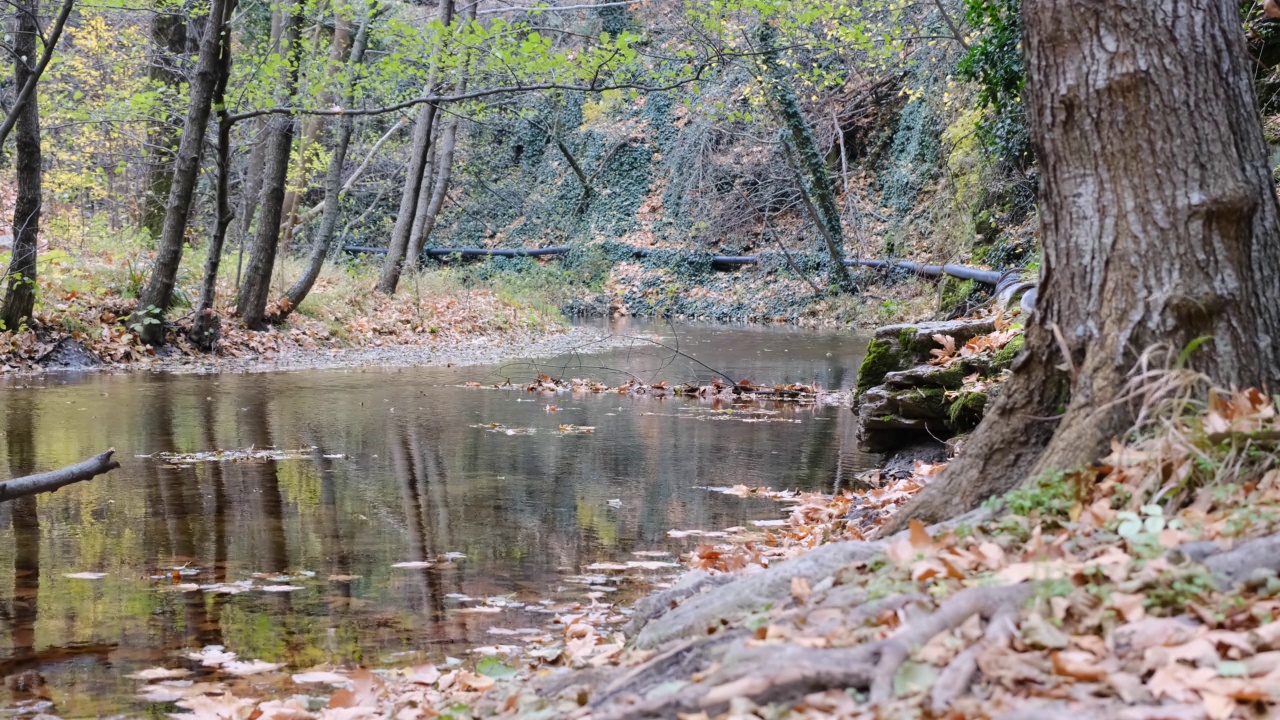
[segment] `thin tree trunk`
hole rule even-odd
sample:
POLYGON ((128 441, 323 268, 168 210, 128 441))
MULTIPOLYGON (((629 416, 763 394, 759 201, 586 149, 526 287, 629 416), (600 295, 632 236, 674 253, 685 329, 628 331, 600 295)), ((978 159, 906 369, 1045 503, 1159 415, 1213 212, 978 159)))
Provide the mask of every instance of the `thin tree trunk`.
POLYGON ((794 80, 782 65, 776 49, 776 30, 767 23, 760 23, 756 33, 767 68, 766 93, 788 132, 802 171, 799 178, 804 192, 814 206, 817 217, 816 222, 823 237, 831 265, 830 272, 836 287, 845 292, 854 292, 856 288, 848 269, 844 264, 844 235, 834 188, 826 165, 815 141, 810 124, 803 114, 799 101, 790 83, 794 80))
POLYGON ((235 289, 239 291, 242 277, 243 255, 246 240, 252 231, 252 222, 257 213, 261 198, 263 170, 265 164, 266 146, 264 135, 267 127, 267 119, 261 117, 254 120, 251 135, 257 138, 251 151, 247 175, 247 183, 243 188, 238 232, 235 289))
MULTIPOLYGON (((342 190, 342 174, 354 125, 354 118, 348 114, 341 118, 327 174, 323 217, 313 242, 306 269, 286 294, 286 300, 273 321, 281 320, 302 303, 318 278, 336 230, 340 212, 340 197, 342 190)), ((361 64, 367 45, 369 28, 377 7, 372 5, 359 27, 351 51, 349 64, 353 69, 361 64)), ((355 101, 355 80, 349 80, 344 95, 344 103, 350 107, 355 101)))
MULTIPOLYGON (((17 96, 9 109, 9 113, 0 125, 0 146, 1 148, 21 115, 20 111, 29 98, 34 98, 39 80, 52 59, 53 54, 62 35, 67 21, 74 6, 75 0, 63 0, 63 4, 53 25, 42 39, 44 49, 24 84, 17 86, 17 96)), ((26 56, 28 60, 36 56, 32 55, 26 56)), ((20 6, 15 7, 21 12, 20 6)), ((12 49, 16 54, 16 47, 12 49)))
MULTIPOLYGON (((170 305, 185 242, 185 235, 197 185, 205 134, 211 112, 211 103, 219 75, 221 38, 224 27, 218 22, 210 21, 201 42, 195 76, 190 86, 190 102, 182 134, 157 255, 148 282, 129 325, 136 328, 141 339, 151 345, 162 344, 164 337, 163 313, 170 305)), ((224 18, 228 0, 212 0, 210 18, 224 18)))
MULTIPOLYGON (((250 136, 254 138, 247 175, 247 184, 242 190, 242 198, 240 215, 241 221, 238 229, 236 274, 234 286, 238 295, 241 284, 245 243, 253 228, 252 224, 261 201, 263 168, 265 163, 267 145, 265 139, 267 128, 267 117, 259 117, 254 120, 250 136)), ((270 45, 276 53, 280 52, 280 34, 282 25, 280 7, 277 3, 272 3, 270 45)))
MULTIPOLYGON (((263 329, 265 312, 269 294, 271 277, 277 252, 285 190, 296 121, 294 117, 286 114, 274 116, 269 120, 261 213, 258 226, 237 305, 237 313, 251 330, 263 329)), ((294 1, 287 10, 282 30, 282 53, 289 58, 277 99, 280 104, 288 104, 295 93, 298 75, 297 65, 291 58, 298 46, 302 8, 300 3, 294 1)))
MULTIPOLYGON (((16 330, 31 321, 36 295, 37 249, 42 209, 42 154, 37 90, 33 89, 25 102, 14 109, 18 114, 15 124, 16 136, 15 170, 17 189, 13 220, 13 246, 11 263, 7 275, 7 287, 0 319, 5 330, 16 330)), ((36 58, 37 40, 40 34, 38 20, 39 0, 20 0, 15 8, 16 22, 13 39, 15 87, 23 88, 33 74, 24 58, 36 58)))
MULTIPOLYGON (((308 154, 318 142, 326 119, 318 116, 309 116, 303 120, 298 152, 299 162, 297 188, 287 191, 284 207, 285 224, 282 230, 281 247, 288 247, 296 229, 301 223, 299 212, 303 194, 309 181, 308 174, 308 154)), ((340 70, 352 46, 351 24, 340 11, 335 10, 335 27, 328 59, 328 66, 335 73, 340 70)), ((320 106, 325 107, 331 106, 337 101, 337 94, 330 88, 326 88, 320 99, 320 106)))
POLYGON ((997 400, 961 454, 885 531, 892 533, 912 517, 928 522, 959 514, 1027 479, 1096 462, 1113 438, 1122 435, 1135 419, 1135 403, 1124 401, 1125 385, 1140 353, 1158 344, 1177 352, 1199 336, 1212 338, 1189 356, 1190 365, 1223 386, 1280 388, 1280 213, 1272 183, 1236 6, 1211 0, 1188 0, 1173 6, 1136 0, 1029 0, 1024 6, 1025 44, 1029 74, 1027 101, 1042 177, 1039 203, 1044 250, 1039 299, 1027 329, 1026 349, 997 400))
MULTIPOLYGON (((417 208, 422 185, 428 169, 427 156, 430 149, 438 107, 433 103, 427 103, 420 107, 415 128, 413 149, 398 214, 377 286, 378 291, 389 295, 395 292, 403 267, 413 225, 417 217, 417 208)), ((441 0, 439 7, 439 22, 446 28, 451 24, 454 10, 454 0, 441 0)), ((428 78, 427 93, 437 84, 438 68, 434 63, 428 78)))
MULTIPOLYGON (((178 118, 176 113, 166 113, 148 130, 148 144, 145 154, 147 161, 147 189, 143 200, 142 225, 149 233, 151 239, 158 239, 162 231, 168 197, 173 177, 173 157, 179 138, 178 118)), ((177 62, 187 49, 187 26, 185 18, 179 12, 167 12, 157 7, 151 19, 151 33, 155 56, 148 66, 148 77, 155 86, 164 88, 167 92, 176 94, 185 80, 177 62)))
MULTIPOLYGON (((230 77, 232 62, 231 54, 232 50, 229 33, 224 33, 220 54, 220 74, 214 96, 219 119, 216 201, 217 217, 213 234, 209 243, 200 300, 197 306, 190 336, 197 346, 209 352, 215 348, 220 326, 220 322, 214 306, 221 260, 227 231, 233 219, 229 195, 231 124, 225 98, 225 90, 230 77)), ((231 0, 221 25, 226 26, 237 0, 231 0)))
MULTIPOLYGON (((411 230, 406 262, 416 265, 420 262, 423 245, 432 232, 448 191, 460 120, 455 118, 443 131, 434 148, 436 156, 434 178, 430 183, 424 181, 417 209, 417 215, 411 230)), ((458 94, 465 93, 467 85, 468 62, 466 58, 459 69, 454 91, 458 94)), ((475 20, 478 4, 472 1, 462 13, 462 25, 468 24, 475 20)))
POLYGON ((432 194, 421 215, 421 223, 415 223, 407 258, 414 263, 419 262, 424 245, 433 231, 447 195, 451 178, 451 172, 454 159, 460 120, 455 120, 447 126, 438 143, 435 175, 432 194))
MULTIPOLYGON (((401 118, 394 124, 375 142, 359 165, 355 168, 340 188, 339 200, 343 197, 355 184, 361 178, 371 162, 385 143, 397 132, 409 123, 406 119, 401 118)), ((322 199, 299 218, 299 225, 305 225, 321 215, 326 205, 326 200, 322 199)))

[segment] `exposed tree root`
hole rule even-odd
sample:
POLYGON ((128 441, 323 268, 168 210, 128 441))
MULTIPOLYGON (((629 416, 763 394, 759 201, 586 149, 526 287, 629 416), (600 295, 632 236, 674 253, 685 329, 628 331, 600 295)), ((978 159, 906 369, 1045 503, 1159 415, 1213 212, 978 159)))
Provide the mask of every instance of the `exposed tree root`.
POLYGON ((1206 556, 1202 561, 1225 588, 1245 580, 1253 573, 1259 570, 1280 571, 1280 534, 1274 534, 1249 541, 1231 550, 1206 556))
MULTIPOLYGON (((1026 583, 1012 586, 973 588, 961 591, 944 602, 936 612, 913 623, 888 639, 851 648, 817 649, 788 644, 747 647, 736 645, 725 652, 718 668, 703 680, 667 696, 640 700, 631 705, 606 707, 610 698, 620 697, 615 693, 602 698, 594 717, 618 719, 672 717, 677 713, 701 710, 711 713, 722 712, 734 698, 744 697, 761 704, 792 699, 811 693, 835 688, 871 688, 871 703, 884 703, 892 698, 894 676, 912 651, 939 633, 956 628, 974 614, 993 619, 989 632, 993 641, 1008 638, 1020 604, 1030 596, 1036 586, 1026 583)), ((953 683, 967 687, 973 670, 964 673, 958 666, 953 683)), ((882 608, 892 606, 898 598, 891 598, 874 604, 882 608)))
POLYGON ((935 682, 931 692, 931 710, 936 715, 942 716, 955 700, 968 691, 971 682, 978 669, 977 659, 979 654, 989 648, 1007 645, 1015 633, 1019 616, 1018 606, 1014 603, 1006 603, 992 614, 982 639, 962 652, 948 664, 935 682))
POLYGON ((960 591, 945 601, 936 612, 916 622, 879 644, 879 660, 871 688, 870 700, 874 704, 880 704, 892 699, 894 676, 913 650, 939 633, 956 628, 976 613, 988 619, 1007 614, 1010 608, 1016 617, 1020 604, 1030 596, 1035 586, 1027 583, 1005 587, 972 588, 960 591))
POLYGON ((693 596, 666 614, 644 625, 635 638, 635 648, 654 649, 672 640, 704 635, 717 631, 738 615, 759 610, 789 596, 793 577, 802 577, 815 583, 831 575, 841 568, 856 562, 867 560, 880 553, 883 547, 876 543, 852 542, 837 542, 819 547, 802 556, 772 566, 764 571, 742 577, 708 592, 693 596))

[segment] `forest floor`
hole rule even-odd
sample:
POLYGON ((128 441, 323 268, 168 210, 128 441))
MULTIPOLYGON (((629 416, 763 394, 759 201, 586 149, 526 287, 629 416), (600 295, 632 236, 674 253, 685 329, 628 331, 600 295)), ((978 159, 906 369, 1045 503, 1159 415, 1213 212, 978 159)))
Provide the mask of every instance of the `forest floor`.
MULTIPOLYGON (((232 315, 234 263, 227 270, 218 290, 221 333, 215 353, 203 353, 186 338, 194 315, 192 304, 200 279, 190 272, 180 277, 165 346, 154 348, 142 344, 126 319, 136 306, 149 264, 146 252, 136 247, 44 249, 38 271, 39 298, 32 327, 0 333, 0 374, 57 368, 158 369, 169 371, 247 371, 377 365, 390 367, 431 364, 484 364, 512 358, 556 355, 603 340, 605 332, 569 327, 557 309, 492 289, 469 287, 449 277, 428 273, 406 275, 395 297, 373 292, 377 268, 367 264, 328 264, 307 301, 285 320, 262 332, 247 331, 232 315)), ((290 283, 300 269, 296 261, 282 262, 280 285, 290 283)), ((198 258, 190 258, 184 267, 198 267, 198 258)))
MULTIPOLYGON (((1142 421, 1097 465, 1036 480, 950 524, 876 537, 882 524, 942 472, 943 465, 918 463, 909 471, 870 470, 837 495, 748 487, 708 488, 709 492, 776 500, 780 517, 742 528, 671 529, 670 536, 695 538, 698 546, 680 559, 684 576, 633 604, 608 602, 608 595, 556 608, 555 620, 538 632, 494 628, 497 643, 443 666, 371 669, 324 666, 286 675, 278 665, 242 660, 218 648, 191 655, 193 662, 217 669, 213 683, 183 680, 190 671, 157 668, 140 694, 177 703, 186 718, 648 718, 767 720, 774 718, 1072 718, 1180 719, 1275 718, 1280 710, 1280 420, 1274 400, 1257 390, 1217 391, 1188 370, 1153 372, 1131 398, 1143 405, 1142 421)), ((588 567, 614 585, 671 563, 641 553, 637 560, 588 567)), ((505 613, 481 600, 474 612, 505 613)))

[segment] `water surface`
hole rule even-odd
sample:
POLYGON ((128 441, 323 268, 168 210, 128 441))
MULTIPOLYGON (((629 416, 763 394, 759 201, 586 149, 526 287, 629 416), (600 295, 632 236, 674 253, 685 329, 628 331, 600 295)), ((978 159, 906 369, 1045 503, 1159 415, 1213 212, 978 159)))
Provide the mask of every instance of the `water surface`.
MULTIPOLYGON (((655 337, 701 363, 649 345, 492 368, 376 369, 221 375, 107 374, 10 379, 0 393, 0 461, 11 476, 58 467, 115 446, 123 467, 104 477, 0 508, 0 676, 37 671, 47 683, 34 691, 0 690, 0 707, 41 696, 62 716, 159 711, 132 698, 140 683, 124 676, 151 665, 182 666, 182 654, 211 644, 299 669, 326 662, 373 664, 460 656, 473 646, 503 641, 488 629, 535 627, 549 619, 538 603, 582 599, 593 589, 578 579, 590 563, 633 560, 635 551, 687 551, 692 541, 670 539, 669 528, 719 529, 779 515, 777 504, 707 492, 702 486, 739 484, 826 490, 870 459, 854 450, 852 413, 837 407, 764 406, 745 408, 693 400, 609 395, 534 395, 519 391, 466 388, 467 381, 528 380, 535 372, 620 383, 630 376, 674 382, 711 379, 711 369, 758 382, 815 382, 833 390, 852 384, 866 341, 853 335, 778 328, 632 324, 616 326, 616 332, 655 337), (286 460, 176 464, 148 455, 273 447, 303 451, 286 460), (247 580, 302 586, 293 592, 224 594, 172 588, 247 580), (476 603, 462 598, 504 597, 529 607, 489 615, 459 611, 476 603), (557 434, 568 424, 596 428, 592 434, 557 434), (479 428, 492 422, 522 433, 510 435, 479 428), (98 580, 66 578, 66 574, 107 573, 98 580), (430 563, 427 568, 394 568, 404 562, 430 563)), ((628 581, 607 583, 625 595, 628 581)), ((658 581, 671 571, 647 572, 658 581)))

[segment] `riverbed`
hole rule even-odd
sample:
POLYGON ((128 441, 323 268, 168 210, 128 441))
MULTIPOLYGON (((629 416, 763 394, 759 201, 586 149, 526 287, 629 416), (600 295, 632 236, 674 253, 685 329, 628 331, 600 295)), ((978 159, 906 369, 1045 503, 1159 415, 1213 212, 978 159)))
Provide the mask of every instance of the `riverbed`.
POLYGON ((852 386, 867 340, 857 335, 771 327, 650 324, 633 320, 607 327, 616 335, 657 340, 668 347, 629 341, 600 353, 468 367, 358 367, 273 373, 48 375, 9 379, 0 394, 3 422, 0 450, 10 476, 56 467, 114 447, 123 466, 106 477, 0 507, 0 671, 7 679, 34 670, 44 685, 0 691, 0 707, 44 699, 48 713, 70 716, 157 711, 134 697, 140 682, 126 676, 146 668, 191 666, 183 655, 211 645, 297 670, 325 663, 374 665, 446 660, 545 624, 556 604, 622 599, 674 577, 677 557, 698 540, 670 537, 669 530, 741 527, 780 515, 776 502, 709 492, 707 486, 745 485, 827 491, 875 459, 856 450, 852 412, 832 404, 734 404, 668 397, 526 392, 519 386, 540 373, 605 382, 710 380, 714 372, 764 383, 805 382, 834 391, 852 386), (590 566, 629 562, 643 565, 606 579, 590 566))

